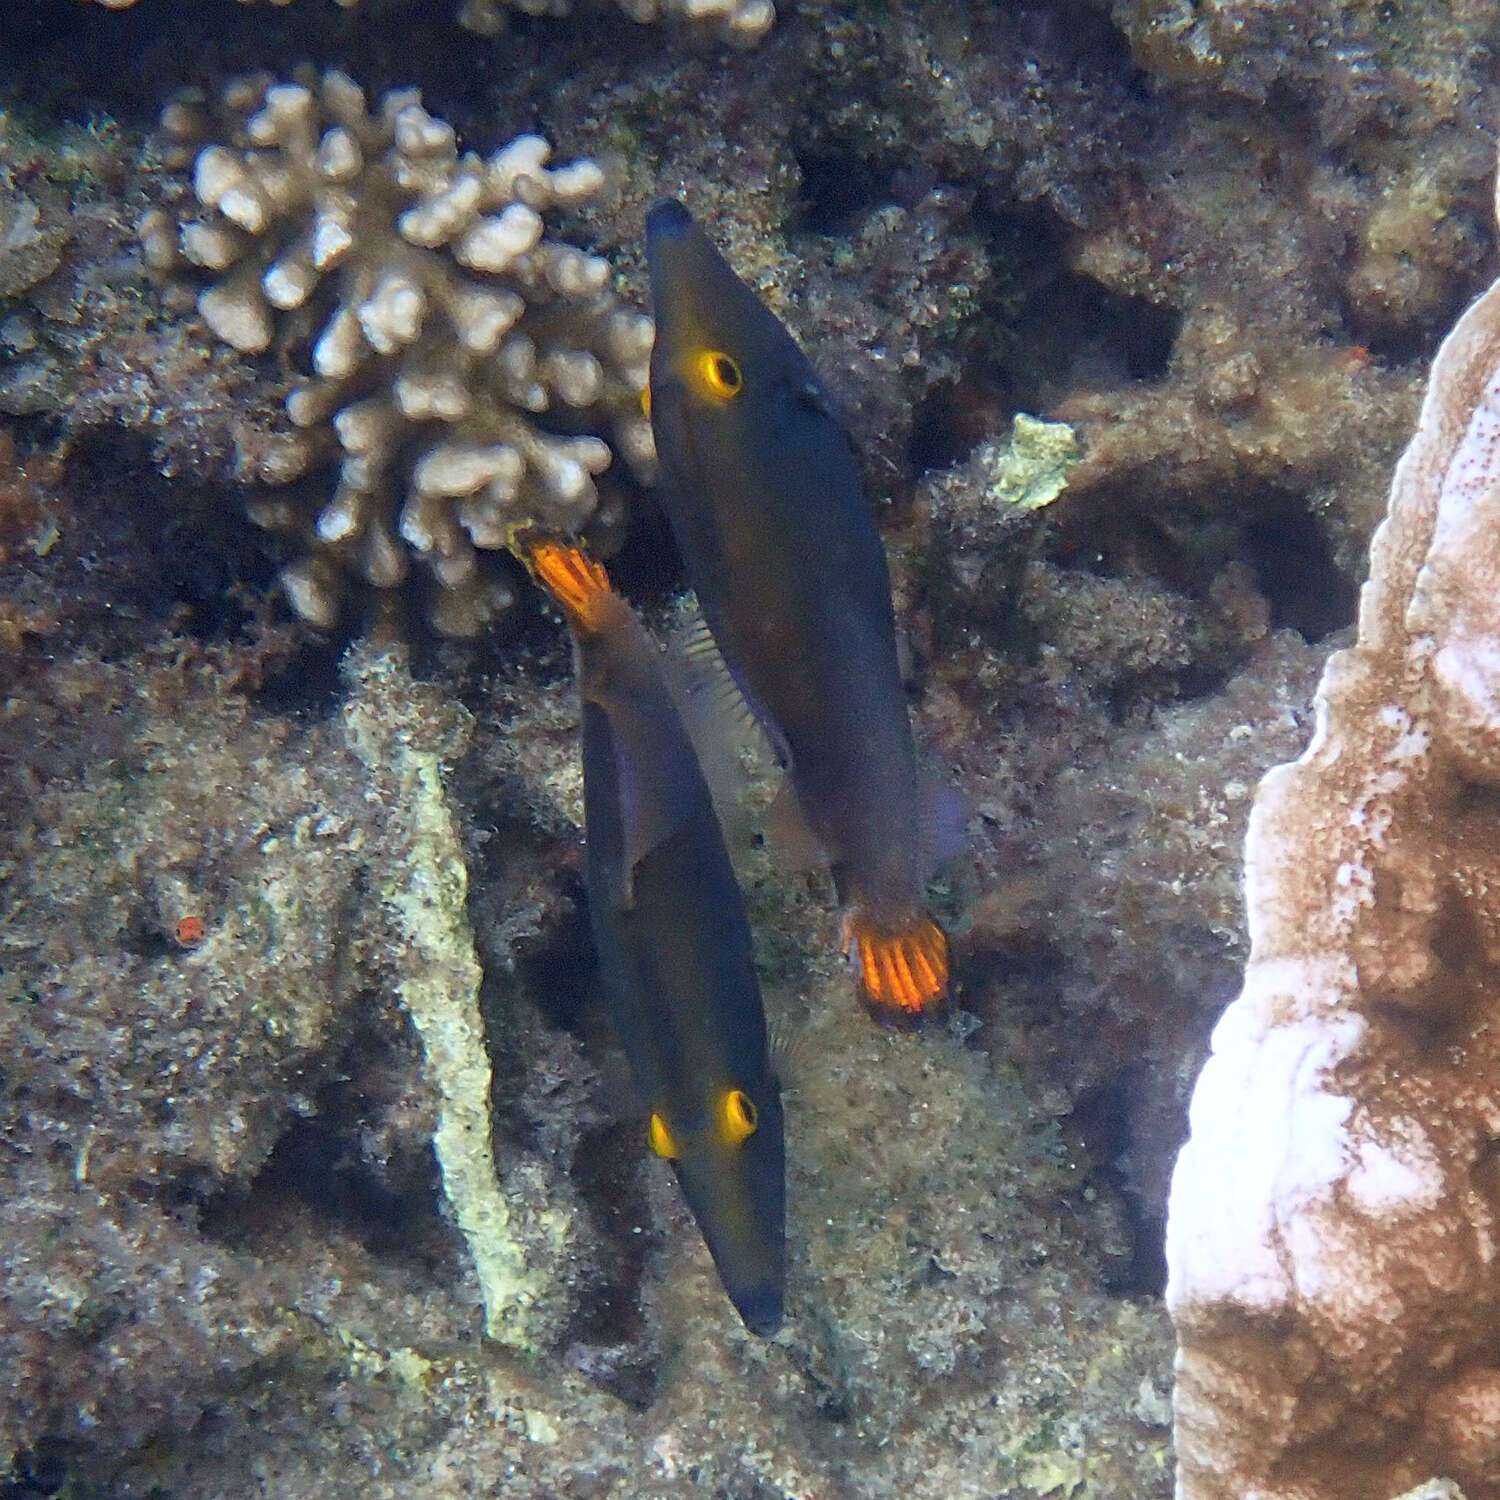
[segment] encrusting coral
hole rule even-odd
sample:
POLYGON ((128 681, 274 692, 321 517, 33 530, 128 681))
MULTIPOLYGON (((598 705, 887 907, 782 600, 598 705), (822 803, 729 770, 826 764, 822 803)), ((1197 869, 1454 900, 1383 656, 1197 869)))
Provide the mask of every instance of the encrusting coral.
POLYGON ((1416 434, 1397 469, 1388 513, 1374 540, 1355 646, 1331 658, 1319 691, 1316 735, 1300 760, 1270 772, 1257 795, 1246 847, 1246 894, 1252 950, 1243 990, 1220 1022, 1191 1106, 1191 1137, 1178 1162, 1170 1197, 1168 1302, 1179 1332, 1176 1439, 1182 1500, 1342 1500, 1395 1493, 1438 1472, 1475 1497, 1500 1495, 1500 1366, 1497 1361, 1500 1094, 1495 1019, 1500 990, 1500 282, 1471 307, 1437 354, 1416 434))
POLYGON ((193 186, 204 215, 173 232, 166 214, 154 210, 141 224, 143 250, 150 264, 167 272, 187 262, 221 277, 198 295, 198 310, 215 335, 244 353, 307 348, 312 373, 297 380, 285 403, 295 433, 258 445, 243 465, 265 482, 283 485, 309 472, 336 446, 341 458, 336 492, 312 522, 287 500, 259 503, 254 518, 272 529, 309 530, 309 553, 283 570, 283 586, 299 615, 325 627, 337 618, 342 571, 381 589, 401 584, 414 554, 433 574, 429 620, 443 634, 469 634, 508 599, 508 589, 482 572, 475 551, 502 549, 522 525, 577 531, 601 503, 595 480, 618 453, 644 478, 655 460, 650 431, 639 405, 652 336, 650 321, 615 297, 608 262, 546 235, 542 211, 593 200, 606 186, 604 169, 588 159, 548 169, 549 146, 537 136, 520 136, 487 159, 458 151, 454 129, 422 109, 417 91, 390 92, 374 114, 350 78, 332 71, 318 79, 280 85, 263 76, 228 85, 215 112, 199 97, 178 99, 162 117, 167 161, 193 164, 193 186), (193 148, 217 133, 226 143, 193 148))

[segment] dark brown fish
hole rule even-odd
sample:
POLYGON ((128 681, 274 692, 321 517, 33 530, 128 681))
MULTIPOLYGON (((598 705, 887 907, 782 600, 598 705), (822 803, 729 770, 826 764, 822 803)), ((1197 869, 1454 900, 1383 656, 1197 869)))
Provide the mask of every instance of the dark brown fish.
POLYGON ((844 912, 843 939, 868 1004, 883 1019, 908 1022, 932 1011, 947 993, 947 939, 924 908, 925 865, 917 766, 900 670, 886 556, 859 483, 853 455, 813 369, 784 327, 737 276, 679 202, 655 204, 647 218, 647 243, 657 331, 651 366, 650 408, 662 472, 664 503, 689 577, 720 651, 787 763, 802 815, 828 856, 844 912))
POLYGON ((530 552, 531 568, 562 608, 574 636, 581 700, 590 913, 616 1027, 649 1115, 649 1141, 671 1163, 732 1301, 749 1330, 767 1338, 782 1326, 784 1294, 784 1139, 780 1086, 771 1064, 767 1029, 742 900, 707 789, 662 672, 659 651, 629 606, 611 590, 603 569, 574 548, 546 542, 530 552))

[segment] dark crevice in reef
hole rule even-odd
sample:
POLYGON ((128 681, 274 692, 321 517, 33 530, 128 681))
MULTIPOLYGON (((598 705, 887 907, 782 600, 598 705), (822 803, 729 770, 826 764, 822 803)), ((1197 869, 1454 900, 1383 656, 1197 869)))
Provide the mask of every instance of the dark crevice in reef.
POLYGON ((577 1031, 587 1007, 597 996, 597 965, 581 878, 573 876, 566 878, 560 899, 555 908, 556 917, 544 940, 517 946, 516 969, 549 1027, 577 1031))
POLYGON ((570 1362, 612 1394, 642 1411, 655 1397, 659 1376, 658 1361, 640 1296, 648 1260, 658 1247, 640 1173, 642 1144, 637 1130, 615 1126, 586 1133, 581 1142, 570 1176, 603 1246, 604 1284, 580 1311, 568 1336, 570 1362))
POLYGON ((1272 627, 1294 629, 1313 645, 1353 623, 1358 599, 1358 586, 1337 567, 1327 534, 1298 495, 1247 491, 1240 506, 1224 505, 1219 514, 1181 503, 1161 502, 1149 508, 1136 502, 1136 491, 1149 488, 1149 479, 1129 484, 1114 503, 1092 505, 1076 514, 1062 507, 1047 541, 1047 557, 1059 566, 1115 578, 1150 577, 1190 599, 1203 600, 1228 563, 1248 566, 1258 591, 1268 602, 1272 627))
POLYGON ((923 397, 914 410, 907 456, 912 472, 917 475, 954 466, 963 462, 981 441, 1000 434, 1019 408, 1009 385, 991 375, 983 376, 976 372, 956 381, 937 384, 923 397))
POLYGON ((970 320, 974 334, 966 347, 960 338, 961 375, 930 390, 915 413, 909 453, 913 469, 917 472, 959 464, 982 439, 1002 436, 1015 413, 1046 414, 1064 398, 1081 390, 1160 382, 1166 376, 1182 319, 1177 310, 1115 293, 1093 279, 1064 269, 1066 229, 1055 216, 1037 208, 1013 208, 979 213, 977 217, 998 273, 991 301, 1003 298, 1011 305, 987 307, 970 320))
POLYGON ((1031 51, 1045 50, 1055 64, 1117 80, 1139 99, 1148 98, 1152 79, 1133 65, 1130 40, 1102 9, 1076 0, 1041 0, 1037 3, 1022 2, 1007 16, 1004 24, 1013 28, 1021 45, 1031 51))
POLYGON ((340 667, 344 654, 360 633, 357 622, 352 619, 330 634, 307 630, 296 651, 281 669, 271 674, 257 695, 257 702, 268 711, 321 718, 331 714, 342 700, 344 688, 340 667))
POLYGON ((892 202, 893 172, 889 165, 853 151, 835 153, 812 151, 797 154, 803 191, 796 228, 810 233, 831 236, 847 233, 867 211, 892 202))
POLYGON ((979 221, 995 264, 1010 267, 1015 307, 1005 322, 1009 339, 999 347, 1002 367, 1022 409, 1035 411, 1082 384, 1096 386, 1163 379, 1182 319, 1177 310, 1115 292, 1090 277, 1066 268, 1070 229, 1055 214, 1031 205, 996 205, 980 213, 979 221))
MULTIPOLYGON (((71 645, 84 638, 125 653, 139 640, 156 640, 160 621, 167 620, 176 634, 203 642, 232 640, 244 635, 253 618, 253 597, 271 588, 275 573, 261 534, 221 492, 163 480, 144 440, 113 431, 109 436, 75 442, 58 486, 67 499, 69 521, 43 558, 20 554, 15 563, 42 576, 59 604, 59 641, 71 645)), ((33 433, 39 451, 45 451, 53 439, 33 433)))
MULTIPOLYGON (((1159 1296, 1165 1286, 1162 1204, 1144 1199, 1130 1162, 1137 1136, 1134 1120, 1144 1089, 1144 1069, 1112 1068, 1076 1092, 1066 1081, 1072 1049, 1057 1030, 1057 995, 1070 982, 1071 960, 1062 950, 1032 932, 1017 933, 1009 940, 969 953, 965 967, 974 978, 964 1003, 981 1022, 972 1044, 1016 1069, 1028 1088, 1054 1093, 1062 1089, 1072 1101, 1063 1127, 1083 1149, 1087 1170, 1076 1189, 1081 1194, 1093 1189, 1116 1209, 1115 1222, 1124 1244, 1101 1257, 1101 1273, 1107 1290, 1119 1296, 1159 1296)), ((1081 1202, 1080 1216, 1092 1216, 1081 1202)))
POLYGON ((612 584, 638 607, 664 601, 685 587, 684 569, 666 516, 654 496, 642 491, 632 499, 629 524, 620 550, 608 561, 612 584))
POLYGON ((1287 496, 1262 509, 1244 525, 1239 538, 1240 557, 1253 569, 1261 591, 1270 602, 1273 626, 1293 628, 1311 644, 1354 622, 1358 596, 1357 586, 1336 566, 1326 533, 1295 497, 1287 496))
MULTIPOLYGON (((1465 1039, 1486 1025, 1485 999, 1492 991, 1496 968, 1486 956, 1485 939, 1469 897, 1451 886, 1441 891, 1428 944, 1437 966, 1416 992, 1404 989, 1384 996, 1377 988, 1371 996, 1384 1025, 1401 1035, 1406 1051, 1437 1063, 1450 1048, 1465 1046, 1465 1039)), ((1377 898, 1398 910, 1402 893, 1400 879, 1387 871, 1378 878, 1377 898)), ((1487 818, 1478 825, 1472 843, 1481 846, 1491 841, 1490 824, 1487 818)), ((1459 834, 1457 848, 1472 842, 1459 834)))
POLYGON ((1119 1295, 1162 1295, 1165 1286, 1164 1225, 1160 1216, 1147 1210, 1137 1193, 1133 1192, 1120 1165, 1131 1146, 1130 1101, 1140 1093, 1139 1084, 1126 1072, 1082 1094, 1075 1101, 1071 1121, 1097 1163, 1089 1176, 1116 1196, 1124 1212, 1124 1228, 1129 1238, 1130 1254, 1104 1267, 1107 1290, 1119 1295))
POLYGON ((182 85, 206 86, 229 75, 266 69, 285 79, 299 63, 339 67, 357 77, 374 97, 390 88, 416 85, 428 89, 435 104, 447 96, 483 97, 489 51, 482 46, 454 46, 450 0, 426 0, 387 9, 287 5, 277 9, 271 26, 264 12, 250 6, 182 6, 166 29, 152 6, 111 9, 99 4, 35 5, 22 0, 0 0, 0 34, 7 49, 23 47, 33 60, 6 103, 19 99, 44 120, 68 119, 83 125, 102 113, 136 128, 153 128, 165 98, 182 85))
POLYGON ((392 1127, 382 1116, 401 1103, 407 1069, 393 1046, 372 1028, 356 1033, 327 1081, 315 1094, 313 1114, 292 1119, 248 1189, 227 1189, 199 1200, 199 1226, 206 1237, 228 1244, 256 1246, 275 1242, 284 1232, 289 1214, 300 1211, 357 1239, 370 1253, 430 1269, 445 1264, 452 1253, 452 1233, 441 1219, 439 1171, 426 1136, 392 1127))
POLYGON ((1087 276, 1064 271, 1033 295, 1015 324, 1019 350, 1024 351, 1026 375, 1016 374, 1032 386, 1032 405, 1045 405, 1058 394, 1081 386, 1106 388, 1129 382, 1151 384, 1165 377, 1182 318, 1176 310, 1115 292, 1087 276))
POLYGON ((0 1500, 47 1500, 61 1492, 69 1477, 67 1446, 55 1438, 41 1437, 33 1445, 17 1451, 7 1471, 0 1473, 0 1500))

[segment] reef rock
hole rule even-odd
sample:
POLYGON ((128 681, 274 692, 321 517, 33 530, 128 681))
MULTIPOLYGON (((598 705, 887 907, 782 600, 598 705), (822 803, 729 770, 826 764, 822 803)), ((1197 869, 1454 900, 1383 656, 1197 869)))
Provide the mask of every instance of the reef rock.
POLYGON ((1168 1214, 1169 1306, 1178 1331, 1176 1439, 1182 1500, 1339 1500, 1395 1494, 1440 1473, 1476 1498, 1500 1496, 1500 1364, 1493 1335, 1500 1306, 1500 1029, 1500 424, 1500 283, 1472 305, 1437 354, 1415 436, 1397 468, 1388 513, 1374 540, 1355 646, 1331 658, 1319 690, 1316 733, 1304 756, 1266 776, 1252 812, 1245 859, 1251 955, 1242 992, 1220 1021, 1191 1105, 1191 1136, 1176 1165, 1168 1214))

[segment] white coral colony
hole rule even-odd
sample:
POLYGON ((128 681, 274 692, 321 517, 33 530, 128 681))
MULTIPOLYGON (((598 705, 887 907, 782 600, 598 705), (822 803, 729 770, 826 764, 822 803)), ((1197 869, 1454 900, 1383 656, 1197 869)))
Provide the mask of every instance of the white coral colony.
POLYGON ((1421 1494, 1500 1494, 1500 1173, 1500 653, 1500 281, 1470 307, 1437 353, 1415 436, 1396 470, 1387 516, 1374 537, 1355 644, 1331 657, 1318 692, 1316 735, 1300 760, 1269 772, 1257 793, 1245 850, 1251 953, 1243 990, 1220 1021, 1191 1105, 1191 1136, 1177 1163, 1169 1206, 1167 1299, 1180 1337, 1175 1405, 1179 1500, 1373 1500, 1424 1483, 1421 1494))
MULTIPOLYGON (((214 113, 197 97, 177 101, 162 116, 166 159, 185 165, 193 152, 193 192, 204 213, 173 236, 165 216, 153 213, 142 225, 143 252, 160 269, 187 262, 219 277, 198 296, 198 311, 216 336, 244 353, 306 345, 310 372, 295 384, 285 406, 296 432, 283 444, 257 454, 256 478, 282 484, 317 466, 336 437, 339 481, 311 526, 310 552, 284 570, 283 585, 296 611, 325 627, 337 618, 341 577, 349 572, 382 589, 400 584, 415 557, 433 574, 431 623, 446 633, 470 633, 501 603, 477 567, 475 549, 499 549, 525 524, 572 532, 590 519, 599 503, 595 480, 618 453, 639 477, 648 479, 654 459, 650 428, 639 407, 653 333, 650 321, 614 296, 608 262, 547 235, 546 212, 587 202, 604 190, 605 173, 589 159, 549 168, 550 146, 537 136, 521 136, 487 158, 458 151, 454 128, 423 110, 417 91, 390 92, 372 114, 359 87, 340 72, 278 84, 264 77, 233 82, 214 113), (226 143, 202 145, 218 122, 226 143)), ((289 507, 259 507, 257 519, 284 526, 289 507)))

